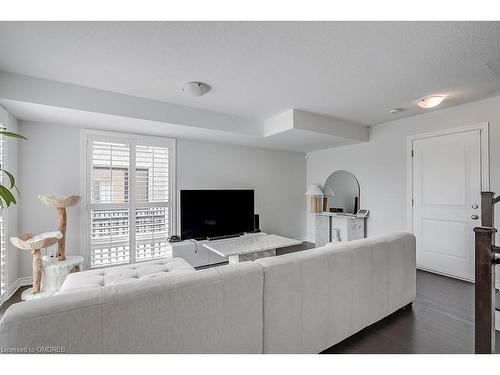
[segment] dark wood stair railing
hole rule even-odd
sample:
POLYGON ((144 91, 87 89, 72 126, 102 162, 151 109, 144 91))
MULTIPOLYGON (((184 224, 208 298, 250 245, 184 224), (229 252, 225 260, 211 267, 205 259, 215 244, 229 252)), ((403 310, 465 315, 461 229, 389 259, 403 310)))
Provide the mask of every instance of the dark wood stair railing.
POLYGON ((481 227, 474 227, 475 237, 475 341, 475 353, 480 354, 495 353, 495 296, 496 292, 495 285, 495 265, 499 263, 500 258, 496 259, 496 254, 500 254, 500 247, 495 246, 495 234, 497 231, 494 227, 494 205, 500 201, 500 196, 495 198, 493 192, 481 192, 481 227))

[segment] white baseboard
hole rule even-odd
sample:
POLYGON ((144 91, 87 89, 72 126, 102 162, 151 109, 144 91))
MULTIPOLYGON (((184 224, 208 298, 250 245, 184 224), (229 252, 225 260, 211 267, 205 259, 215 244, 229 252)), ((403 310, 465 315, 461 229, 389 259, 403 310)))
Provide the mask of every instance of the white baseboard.
POLYGON ((440 271, 436 271, 431 269, 417 264, 416 268, 418 269, 416 270, 420 270, 448 277, 453 278, 464 281, 472 283, 474 283, 475 280, 473 279, 469 279, 460 277, 450 274, 445 273, 440 271))
POLYGON ((16 293, 19 288, 25 286, 32 285, 32 277, 23 277, 16 280, 15 280, 9 288, 8 292, 7 299, 11 298, 14 293, 16 293))

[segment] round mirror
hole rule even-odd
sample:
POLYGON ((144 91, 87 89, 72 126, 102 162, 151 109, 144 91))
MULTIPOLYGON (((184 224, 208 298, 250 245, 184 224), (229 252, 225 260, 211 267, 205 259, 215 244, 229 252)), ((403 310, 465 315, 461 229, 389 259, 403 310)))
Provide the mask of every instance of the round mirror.
POLYGON ((359 208, 360 204, 360 190, 358 181, 354 175, 348 171, 340 170, 332 173, 328 178, 325 183, 323 191, 326 198, 325 203, 324 211, 329 212, 355 214, 359 208))

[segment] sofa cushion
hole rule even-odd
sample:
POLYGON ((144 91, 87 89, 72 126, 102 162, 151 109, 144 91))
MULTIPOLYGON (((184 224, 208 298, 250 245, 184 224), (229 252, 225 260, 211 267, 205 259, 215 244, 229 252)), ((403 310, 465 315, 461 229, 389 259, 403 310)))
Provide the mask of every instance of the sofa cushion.
POLYGON ((184 273, 197 272, 194 268, 182 258, 167 258, 158 260, 121 266, 98 269, 69 274, 57 294, 64 294, 79 291, 101 288, 105 286, 136 282, 140 280, 165 276, 172 273, 184 273))
POLYGON ((416 295, 416 270, 415 237, 407 232, 387 235, 357 240, 279 256, 262 258, 255 260, 264 268, 264 353, 318 353, 341 341, 347 337, 390 314, 414 300, 416 295))

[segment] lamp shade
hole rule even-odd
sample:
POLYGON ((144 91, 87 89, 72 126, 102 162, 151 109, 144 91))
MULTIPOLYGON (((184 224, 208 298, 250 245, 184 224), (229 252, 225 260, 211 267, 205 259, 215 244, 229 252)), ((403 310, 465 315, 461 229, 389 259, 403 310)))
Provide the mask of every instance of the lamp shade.
POLYGON ((324 195, 327 196, 331 196, 331 197, 335 196, 335 194, 331 188, 330 186, 325 186, 325 191, 324 195))
POLYGON ((323 196, 323 193, 319 186, 316 184, 311 184, 305 194, 307 196, 323 196))

